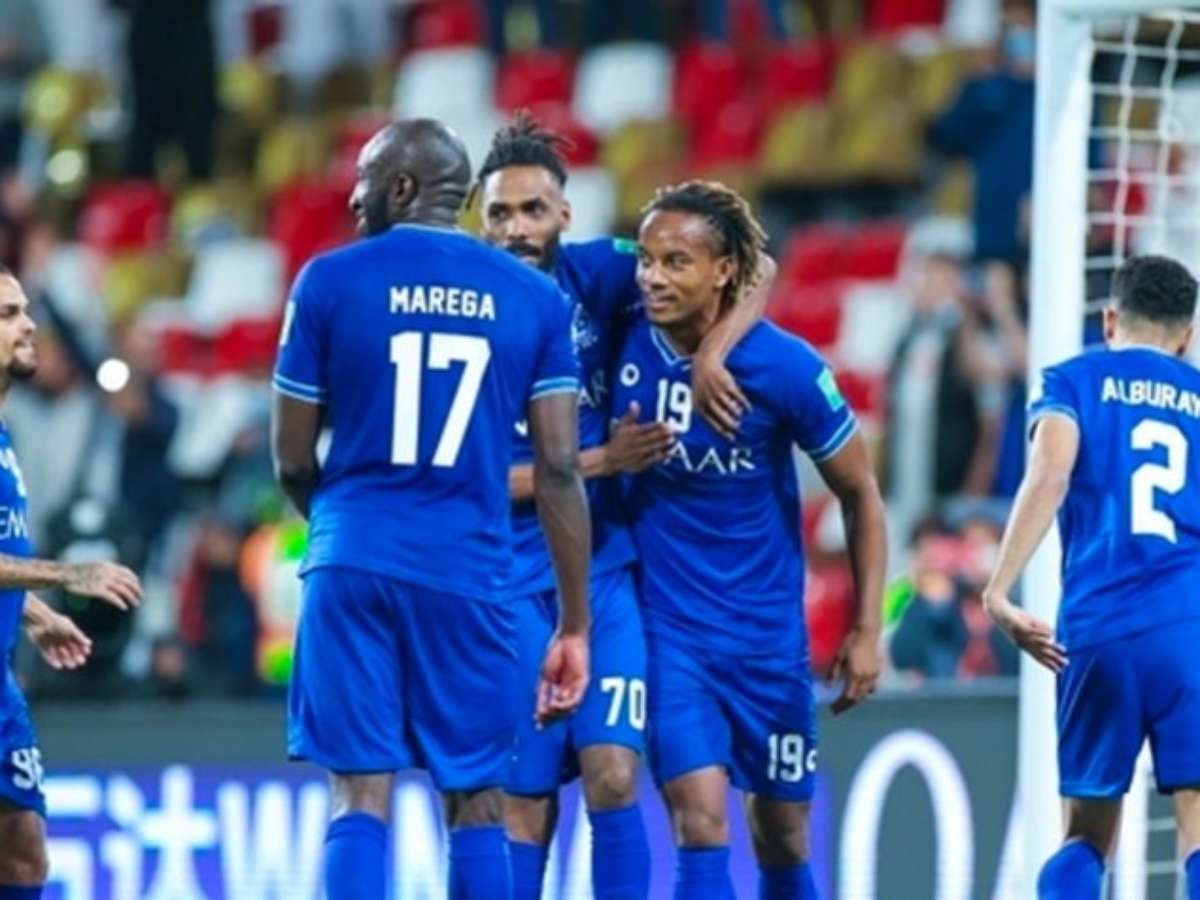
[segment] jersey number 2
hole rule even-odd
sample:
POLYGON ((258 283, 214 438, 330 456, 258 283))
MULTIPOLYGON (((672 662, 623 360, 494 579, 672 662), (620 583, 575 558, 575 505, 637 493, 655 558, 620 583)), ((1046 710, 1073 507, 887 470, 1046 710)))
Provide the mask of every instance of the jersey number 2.
MULTIPOLYGON (((431 370, 448 370, 454 362, 464 363, 462 375, 434 453, 432 464, 439 467, 455 466, 471 416, 476 404, 490 356, 490 345, 484 337, 445 333, 430 333, 427 368, 431 370)), ((424 352, 425 334, 416 330, 393 335, 390 342, 390 360, 396 368, 391 460, 394 465, 412 465, 417 463, 420 428, 420 405, 424 352)))
POLYGON ((1131 485, 1131 531, 1137 535, 1156 535, 1174 544, 1177 539, 1175 522, 1165 513, 1155 507, 1155 491, 1161 491, 1168 494, 1178 493, 1185 486, 1188 450, 1188 441, 1180 429, 1173 425, 1153 419, 1143 419, 1131 432, 1132 447, 1136 450, 1149 450, 1159 446, 1167 450, 1166 464, 1144 463, 1133 471, 1131 485))

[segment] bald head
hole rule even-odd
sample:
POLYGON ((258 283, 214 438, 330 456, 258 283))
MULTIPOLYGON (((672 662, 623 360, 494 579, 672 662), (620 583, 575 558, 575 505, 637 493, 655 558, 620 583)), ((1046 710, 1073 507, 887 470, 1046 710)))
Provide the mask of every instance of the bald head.
POLYGON ((373 235, 404 222, 448 227, 454 225, 469 188, 471 169, 465 146, 455 133, 440 122, 430 119, 409 119, 395 122, 378 131, 364 147, 359 156, 356 183, 349 201, 360 234, 373 235))

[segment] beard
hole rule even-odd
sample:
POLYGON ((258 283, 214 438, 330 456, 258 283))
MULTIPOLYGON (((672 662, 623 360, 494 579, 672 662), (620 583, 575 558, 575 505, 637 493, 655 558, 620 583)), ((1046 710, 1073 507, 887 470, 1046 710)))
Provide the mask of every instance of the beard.
POLYGON ((37 364, 36 360, 28 361, 21 361, 14 359, 9 364, 6 370, 7 374, 12 381, 26 381, 32 378, 37 372, 37 364))
POLYGON ((359 225, 364 237, 373 237, 389 230, 393 226, 389 213, 387 196, 381 194, 367 197, 363 206, 363 215, 359 225))
POLYGON ((534 266, 542 272, 548 273, 553 270, 557 261, 560 245, 560 237, 556 233, 540 247, 525 241, 518 241, 505 245, 504 249, 511 254, 534 266))

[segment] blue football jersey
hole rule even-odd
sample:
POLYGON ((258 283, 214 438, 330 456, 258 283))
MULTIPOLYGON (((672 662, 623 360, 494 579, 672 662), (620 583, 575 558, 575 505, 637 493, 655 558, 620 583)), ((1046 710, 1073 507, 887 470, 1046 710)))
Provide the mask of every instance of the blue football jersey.
POLYGON ((1200 617, 1200 371, 1183 361, 1153 348, 1090 351, 1044 371, 1041 396, 1031 404, 1031 427, 1045 415, 1058 414, 1076 421, 1080 432, 1079 450, 1066 498, 1058 517, 1063 547, 1062 594, 1058 626, 1060 639, 1068 649, 1076 649, 1173 622, 1200 617))
MULTIPOLYGON (((0 422, 0 554, 21 558, 32 557, 32 546, 29 536, 26 494, 24 483, 7 428, 0 422)), ((0 721, 4 720, 14 709, 22 704, 17 683, 11 668, 11 656, 19 635, 26 591, 23 587, 0 590, 0 648, 3 652, 5 663, 3 667, 4 689, 0 694, 0 721)))
POLYGON ((309 546, 303 572, 328 565, 361 569, 460 594, 496 593, 505 588, 510 560, 508 477, 513 422, 525 412, 527 402, 553 392, 578 391, 577 365, 570 339, 570 305, 550 279, 511 256, 462 233, 403 225, 381 235, 316 258, 300 273, 287 307, 274 381, 276 391, 322 406, 331 438, 311 504, 309 546))
POLYGON ((819 462, 837 453, 856 431, 856 419, 840 393, 830 369, 807 343, 766 322, 759 322, 730 353, 726 364, 752 404, 733 442, 719 436, 692 407, 690 360, 678 354, 661 331, 642 319, 633 326, 615 370, 614 407, 620 409, 637 400, 644 419, 666 422, 678 435, 667 460, 629 480, 629 515, 641 563, 644 619, 648 634, 731 654, 758 654, 808 646, 803 614, 804 566, 794 445, 819 462))
MULTIPOLYGON (((612 410, 609 395, 608 374, 624 327, 642 301, 636 282, 636 246, 622 240, 604 239, 561 246, 553 277, 573 303, 571 334, 580 363, 582 380, 579 409, 581 450, 599 446, 607 441, 612 410)), ((629 564, 635 558, 616 479, 588 479, 587 486, 592 518, 593 551, 592 574, 599 575, 629 564)), ((554 587, 555 575, 533 502, 513 503, 512 516, 515 559, 512 574, 513 591, 522 594, 546 591, 554 587)), ((517 421, 513 464, 529 463, 534 458, 526 420, 517 421)))

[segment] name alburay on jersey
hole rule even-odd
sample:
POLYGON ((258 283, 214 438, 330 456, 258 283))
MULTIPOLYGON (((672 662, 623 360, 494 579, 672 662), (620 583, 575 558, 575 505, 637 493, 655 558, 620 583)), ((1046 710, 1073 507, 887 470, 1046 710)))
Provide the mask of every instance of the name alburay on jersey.
POLYGON ((1180 412, 1200 419, 1200 394, 1190 390, 1183 389, 1169 383, 1145 379, 1124 379, 1107 375, 1103 380, 1101 390, 1101 402, 1116 402, 1132 406, 1148 406, 1180 412))

